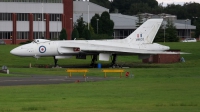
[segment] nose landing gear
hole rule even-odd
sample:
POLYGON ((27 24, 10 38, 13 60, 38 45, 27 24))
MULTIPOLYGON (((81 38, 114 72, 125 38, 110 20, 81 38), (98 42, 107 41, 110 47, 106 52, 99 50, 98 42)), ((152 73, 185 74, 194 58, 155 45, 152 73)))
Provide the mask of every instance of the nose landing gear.
POLYGON ((54 67, 55 67, 59 66, 57 65, 58 59, 55 58, 55 55, 54 57, 54 67))

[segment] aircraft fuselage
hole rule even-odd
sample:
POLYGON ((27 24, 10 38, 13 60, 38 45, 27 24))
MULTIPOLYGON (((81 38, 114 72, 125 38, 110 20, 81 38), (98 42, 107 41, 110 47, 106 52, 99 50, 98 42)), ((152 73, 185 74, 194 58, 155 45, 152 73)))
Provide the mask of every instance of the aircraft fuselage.
POLYGON ((41 39, 37 39, 35 40, 40 42, 38 42, 32 41, 34 42, 24 45, 20 46, 12 50, 11 53, 18 56, 35 57, 37 58, 45 56, 73 56, 84 51, 84 49, 91 48, 96 50, 104 48, 113 47, 114 50, 117 51, 117 49, 132 49, 158 51, 162 51, 169 50, 169 47, 154 43, 152 44, 142 44, 136 45, 124 42, 120 42, 120 43, 116 40, 79 40, 57 41, 53 41, 41 39))

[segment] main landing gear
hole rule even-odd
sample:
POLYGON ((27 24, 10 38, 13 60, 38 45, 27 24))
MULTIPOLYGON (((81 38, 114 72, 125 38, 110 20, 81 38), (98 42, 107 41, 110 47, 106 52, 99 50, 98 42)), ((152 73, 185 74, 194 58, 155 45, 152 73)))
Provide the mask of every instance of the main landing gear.
MULTIPOLYGON (((116 64, 117 56, 118 55, 114 54, 112 56, 112 61, 110 67, 115 68, 120 68, 120 66, 116 64)), ((91 67, 95 68, 97 65, 96 63, 98 55, 92 55, 92 60, 90 66, 91 67)))
POLYGON ((117 55, 116 54, 112 54, 112 58, 113 56, 112 61, 110 67, 115 68, 120 68, 120 66, 116 64, 117 59, 117 55))
POLYGON ((58 59, 55 58, 55 55, 54 57, 54 67, 55 67, 59 66, 57 65, 58 59))
POLYGON ((116 61, 117 55, 116 54, 112 54, 112 61, 110 67, 112 67, 112 68, 116 65, 116 61))
MULTIPOLYGON (((113 56, 112 61, 110 67, 115 68, 120 68, 120 66, 116 64, 117 56, 116 54, 112 54, 112 58, 113 56)), ((90 66, 90 67, 94 67, 92 68, 96 67, 97 64, 96 63, 98 55, 92 55, 92 60, 90 66)), ((56 56, 52 57, 54 58, 54 67, 58 67, 57 63, 58 61, 59 60, 54 57, 56 56)))
POLYGON ((92 57, 92 61, 91 62, 90 67, 93 67, 93 69, 96 65, 97 57, 97 55, 93 55, 92 57))

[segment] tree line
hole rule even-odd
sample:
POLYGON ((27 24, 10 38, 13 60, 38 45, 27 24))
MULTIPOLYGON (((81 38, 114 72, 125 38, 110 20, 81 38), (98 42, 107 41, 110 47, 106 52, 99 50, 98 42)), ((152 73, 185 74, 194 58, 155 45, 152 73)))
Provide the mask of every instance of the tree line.
POLYGON ((157 4, 159 3, 155 0, 110 0, 91 0, 89 1, 99 5, 100 5, 109 9, 110 9, 110 13, 116 13, 116 12, 127 15, 136 15, 139 13, 147 13, 158 14, 165 13, 175 15, 177 16, 177 19, 189 19, 192 21, 192 25, 195 25, 196 27, 195 33, 194 37, 199 37, 200 35, 200 5, 199 3, 191 2, 187 2, 182 5, 170 4, 166 5, 168 6, 163 6, 163 4, 157 4))
POLYGON ((119 13, 120 13, 128 15, 136 15, 139 13, 137 12, 144 13, 150 13, 154 14, 167 13, 175 15, 177 15, 178 20, 179 19, 193 19, 193 17, 200 17, 200 5, 199 3, 191 2, 187 2, 182 5, 170 4, 166 5, 168 6, 163 6, 163 4, 157 4, 159 3, 155 0, 111 0, 113 1, 105 0, 91 0, 89 1, 99 5, 107 8, 110 9, 110 13, 114 13, 117 9, 119 13))

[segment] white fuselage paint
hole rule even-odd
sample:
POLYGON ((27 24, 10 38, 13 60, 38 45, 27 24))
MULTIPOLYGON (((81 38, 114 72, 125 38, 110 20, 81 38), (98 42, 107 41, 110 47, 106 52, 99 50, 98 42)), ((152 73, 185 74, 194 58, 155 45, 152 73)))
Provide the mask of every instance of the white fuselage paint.
MULTIPOLYGON (((113 50, 116 51, 120 49, 120 48, 135 49, 147 50, 154 51, 162 51, 169 50, 169 47, 154 43, 155 44, 140 44, 136 45, 129 43, 122 42, 118 42, 117 40, 78 40, 71 40, 69 41, 49 41, 36 43, 34 42, 24 45, 18 47, 12 50, 11 53, 18 56, 31 56, 35 57, 50 56, 71 56, 75 55, 80 52, 82 52, 81 50, 87 49, 90 48, 97 50, 102 50, 102 46, 107 47, 113 47, 113 50), (76 47, 80 48, 80 51, 74 51, 73 48, 77 48, 76 47), (63 47, 65 46, 69 46, 67 48, 63 47)), ((37 39, 40 40, 42 39, 37 39)))

